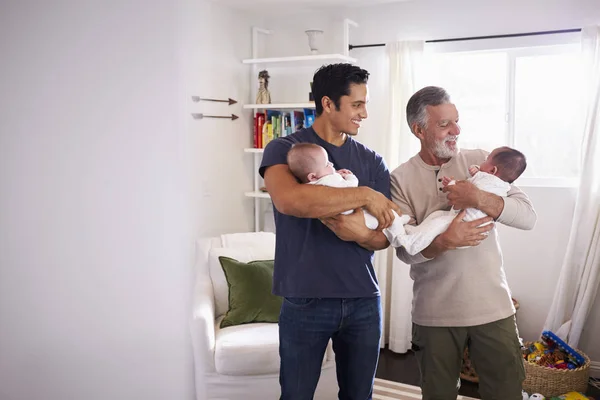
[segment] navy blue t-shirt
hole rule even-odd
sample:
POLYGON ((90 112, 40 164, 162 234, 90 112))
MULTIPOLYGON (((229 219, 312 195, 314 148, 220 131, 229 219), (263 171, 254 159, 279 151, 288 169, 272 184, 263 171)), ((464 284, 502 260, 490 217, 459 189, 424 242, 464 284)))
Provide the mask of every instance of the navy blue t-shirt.
MULTIPOLYGON (((342 241, 318 219, 301 218, 280 214, 274 206, 274 212, 276 231, 276 243, 273 284, 273 294, 286 297, 333 298, 350 298, 379 296, 379 289, 377 280, 373 267, 373 252, 366 249, 353 242, 342 241)), ((264 177, 265 170, 270 166, 287 163, 287 153, 293 144, 304 142, 315 143, 325 148, 335 169, 349 169, 359 179, 359 186, 367 186, 391 198, 389 170, 381 156, 348 136, 344 144, 338 147, 321 139, 312 128, 307 128, 285 137, 275 139, 265 148, 259 172, 264 177)))

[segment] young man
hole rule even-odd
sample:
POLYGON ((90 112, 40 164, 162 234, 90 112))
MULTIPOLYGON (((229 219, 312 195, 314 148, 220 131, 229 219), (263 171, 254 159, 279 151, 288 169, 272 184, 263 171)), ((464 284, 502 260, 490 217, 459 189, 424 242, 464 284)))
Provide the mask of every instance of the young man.
POLYGON ((386 248, 388 243, 381 230, 391 225, 397 205, 390 201, 389 172, 381 156, 353 139, 358 132, 362 120, 367 118, 368 72, 351 64, 335 64, 322 67, 314 75, 313 88, 317 116, 312 126, 271 142, 265 149, 260 170, 273 202, 277 235, 273 287, 274 294, 285 297, 279 317, 280 352, 281 360, 280 379, 282 399, 312 399, 318 381, 327 344, 332 339, 335 353, 340 399, 370 399, 379 351, 381 328, 381 310, 377 280, 373 268, 373 251, 386 248), (301 184, 289 170, 286 159, 292 145, 303 142, 315 143, 325 148, 335 169, 350 169, 359 179, 358 188, 337 188, 301 184), (369 230, 364 223, 363 207, 379 220, 379 230, 369 230), (339 214, 350 209, 356 209, 350 216, 339 214))
POLYGON ((492 220, 520 229, 533 229, 537 216, 527 196, 515 186, 511 186, 506 198, 480 190, 471 183, 464 180, 450 186, 443 187, 443 176, 467 179, 469 166, 484 162, 488 153, 481 150, 459 150, 457 143, 460 133, 457 110, 444 89, 436 87, 426 87, 415 93, 407 104, 407 119, 413 133, 421 142, 421 151, 392 172, 392 193, 394 201, 419 224, 432 212, 451 208, 462 209, 446 231, 440 235, 420 253, 411 256, 401 247, 397 249, 398 258, 411 266, 411 277, 414 281, 413 290, 413 346, 420 368, 423 400, 454 400, 457 396, 463 351, 468 342, 471 357, 479 376, 479 390, 484 400, 520 400, 524 370, 514 315, 515 311, 503 268, 501 249, 493 224, 481 225, 492 220), (489 216, 469 222, 463 222, 466 208, 477 208, 489 216), (463 246, 473 246, 465 249, 457 249, 463 246))

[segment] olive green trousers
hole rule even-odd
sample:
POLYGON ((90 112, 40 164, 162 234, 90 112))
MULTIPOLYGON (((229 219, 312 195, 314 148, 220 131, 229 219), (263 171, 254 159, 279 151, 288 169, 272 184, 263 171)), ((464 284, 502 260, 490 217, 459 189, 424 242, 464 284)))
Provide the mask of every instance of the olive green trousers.
POLYGON ((456 400, 460 386, 460 374, 465 346, 469 346, 470 359, 479 377, 479 391, 483 400, 522 400, 522 383, 525 377, 521 348, 515 317, 511 317, 479 326, 461 327, 432 327, 413 324, 412 335, 413 350, 416 355, 420 371, 423 400, 456 400))

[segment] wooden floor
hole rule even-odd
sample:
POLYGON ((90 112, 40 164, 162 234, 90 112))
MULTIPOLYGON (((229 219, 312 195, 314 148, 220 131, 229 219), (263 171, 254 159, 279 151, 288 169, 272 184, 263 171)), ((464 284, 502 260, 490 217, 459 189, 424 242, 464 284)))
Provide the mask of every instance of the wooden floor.
MULTIPOLYGON (((381 351, 376 376, 378 378, 402 383, 412 385, 419 386, 419 372, 417 362, 413 353, 409 351, 407 354, 398 354, 393 352, 386 348, 381 351)), ((478 391, 478 384, 462 380, 459 395, 467 396, 480 399, 478 391)), ((586 394, 600 400, 600 390, 593 387, 589 386, 586 394)))

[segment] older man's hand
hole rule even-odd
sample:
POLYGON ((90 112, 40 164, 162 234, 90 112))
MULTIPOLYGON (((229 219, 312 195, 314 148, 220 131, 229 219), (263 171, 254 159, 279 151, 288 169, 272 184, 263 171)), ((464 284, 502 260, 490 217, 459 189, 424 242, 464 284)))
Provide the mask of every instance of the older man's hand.
POLYGON ((447 193, 447 198, 450 205, 454 207, 454 209, 479 208, 481 199, 481 191, 475 185, 468 181, 462 180, 463 181, 458 181, 453 185, 448 185, 443 188, 443 192, 447 193))

